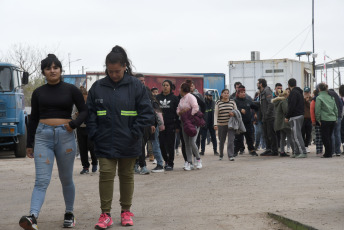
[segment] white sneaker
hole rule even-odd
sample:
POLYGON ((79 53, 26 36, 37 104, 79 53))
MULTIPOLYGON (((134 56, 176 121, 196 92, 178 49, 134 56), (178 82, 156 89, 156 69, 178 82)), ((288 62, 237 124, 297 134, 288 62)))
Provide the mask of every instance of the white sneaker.
POLYGON ((229 160, 230 161, 234 161, 236 159, 234 157, 230 157, 229 160))
POLYGON ((157 164, 157 160, 155 158, 154 161, 153 160, 152 164, 157 164))
POLYGON ((184 168, 188 166, 188 162, 186 160, 183 167, 183 169, 186 169, 184 168))
POLYGON ((193 170, 194 170, 194 165, 192 164, 190 164, 190 169, 193 170))
POLYGON ((306 152, 309 153, 310 153, 310 151, 308 147, 306 147, 306 152))
POLYGON ((175 150, 176 156, 179 156, 179 150, 177 149, 175 150))
POLYGON ((186 162, 184 168, 185 171, 190 171, 191 170, 190 163, 186 162))
POLYGON ((287 153, 291 152, 290 151, 290 147, 287 147, 287 153))
POLYGON ((202 167, 202 160, 201 159, 196 161, 197 163, 196 167, 197 169, 201 169, 202 167))

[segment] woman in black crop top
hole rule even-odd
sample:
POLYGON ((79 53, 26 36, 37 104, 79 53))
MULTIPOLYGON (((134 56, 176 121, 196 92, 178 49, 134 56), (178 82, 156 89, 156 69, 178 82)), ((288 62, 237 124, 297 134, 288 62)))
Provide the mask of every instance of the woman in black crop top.
POLYGON ((62 185, 66 209, 63 226, 66 227, 74 227, 75 223, 74 219, 73 210, 75 194, 75 189, 73 179, 73 169, 76 150, 76 144, 73 129, 77 128, 87 117, 87 108, 83 96, 76 86, 61 81, 62 65, 55 55, 49 53, 48 57, 41 62, 41 69, 43 74, 46 78, 47 84, 38 88, 33 92, 31 102, 32 111, 28 127, 27 150, 26 150, 28 158, 34 158, 36 173, 36 178, 31 200, 30 215, 22 217, 19 222, 20 226, 25 229, 38 229, 36 220, 43 204, 47 188, 50 182, 54 161, 56 157, 60 180, 62 185), (72 110, 74 103, 79 111, 79 116, 74 120, 71 119, 72 110))

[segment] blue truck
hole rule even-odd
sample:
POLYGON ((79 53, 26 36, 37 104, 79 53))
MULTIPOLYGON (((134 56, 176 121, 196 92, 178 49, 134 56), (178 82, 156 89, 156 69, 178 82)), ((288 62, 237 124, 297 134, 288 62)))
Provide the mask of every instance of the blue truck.
POLYGON ((0 62, 0 150, 13 150, 16 157, 26 157, 26 140, 27 132, 26 128, 27 120, 27 114, 25 111, 25 104, 22 86, 28 83, 28 72, 24 72, 18 67, 12 64, 0 62))
POLYGON ((204 88, 203 92, 212 91, 213 93, 213 97, 215 101, 219 100, 219 96, 220 96, 222 90, 226 88, 225 81, 225 74, 223 73, 185 73, 188 75, 202 75, 204 80, 204 88))

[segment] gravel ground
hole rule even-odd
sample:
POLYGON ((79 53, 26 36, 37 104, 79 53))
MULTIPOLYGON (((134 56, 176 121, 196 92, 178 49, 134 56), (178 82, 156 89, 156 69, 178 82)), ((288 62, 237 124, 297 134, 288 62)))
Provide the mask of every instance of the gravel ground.
MULTIPOLYGON (((135 175, 135 188, 132 211, 135 215, 134 220, 135 226, 126 229, 234 229, 242 230, 251 229, 279 229, 283 230, 287 228, 268 217, 266 212, 272 212, 314 227, 318 229, 344 229, 344 196, 343 175, 344 157, 337 157, 330 159, 322 159, 314 155, 315 146, 311 147, 312 152, 307 159, 298 159, 275 157, 252 157, 246 153, 237 157, 233 163, 226 158, 222 161, 212 154, 211 145, 208 145, 203 160, 203 166, 202 170, 183 171, 183 155, 176 156, 175 167, 174 171, 147 175, 135 175)), ((32 159, 17 159, 13 157, 12 153, 6 152, 0 154, 0 177, 1 205, 0 212, 3 223, 0 228, 8 230, 19 229, 18 223, 20 216, 28 214, 31 195, 34 184, 34 163, 32 159)), ((76 188, 75 213, 77 223, 75 229, 93 229, 100 215, 98 185, 98 173, 80 175, 81 164, 78 158, 75 162, 74 177, 76 188)), ((55 163, 52 179, 47 194, 38 222, 39 229, 61 229, 64 211, 64 203, 60 184, 55 163)), ((119 220, 120 214, 118 184, 118 179, 116 176, 112 215, 115 223, 113 229, 121 228, 119 220)), ((147 161, 148 168, 152 169, 155 165, 147 161)))

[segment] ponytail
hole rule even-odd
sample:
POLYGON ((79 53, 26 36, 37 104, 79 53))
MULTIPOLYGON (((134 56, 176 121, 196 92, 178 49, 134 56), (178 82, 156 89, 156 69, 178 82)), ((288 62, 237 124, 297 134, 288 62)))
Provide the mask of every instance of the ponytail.
MULTIPOLYGON (((126 68, 125 73, 126 73, 131 76, 133 76, 132 69, 132 65, 130 60, 128 59, 127 54, 124 49, 120 46, 116 45, 106 57, 105 63, 107 67, 108 64, 115 64, 120 63, 122 67, 126 66, 126 68)), ((107 75, 107 71, 106 69, 106 73, 107 75)))

